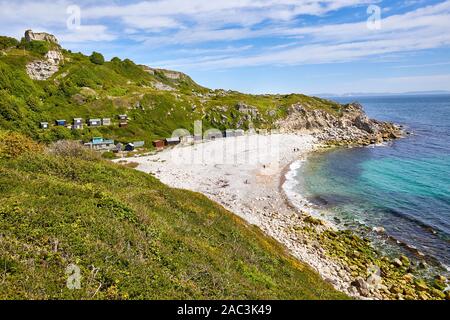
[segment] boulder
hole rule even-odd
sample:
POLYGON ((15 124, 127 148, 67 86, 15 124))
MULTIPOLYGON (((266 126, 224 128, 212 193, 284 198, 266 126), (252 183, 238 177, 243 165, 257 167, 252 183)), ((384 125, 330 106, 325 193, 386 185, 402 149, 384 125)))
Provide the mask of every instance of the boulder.
POLYGON ((355 287, 357 290, 361 295, 366 297, 370 295, 370 290, 369 286, 365 280, 364 282, 364 279, 360 277, 359 276, 356 280, 351 283, 351 286, 355 287))
POLYGON ((415 284, 416 288, 420 291, 428 291, 429 289, 427 285, 424 281, 420 280, 416 281, 415 284))
POLYGON ((393 260, 393 262, 394 266, 398 267, 402 267, 403 265, 403 264, 400 259, 396 258, 393 260))

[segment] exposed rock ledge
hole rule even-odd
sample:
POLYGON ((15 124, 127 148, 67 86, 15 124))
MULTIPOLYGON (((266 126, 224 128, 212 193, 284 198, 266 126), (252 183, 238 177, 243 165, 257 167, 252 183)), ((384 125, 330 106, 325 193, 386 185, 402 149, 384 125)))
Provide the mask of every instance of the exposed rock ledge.
POLYGON ((61 52, 57 51, 50 51, 45 55, 46 60, 36 60, 26 65, 26 70, 31 79, 40 81, 49 79, 53 75, 58 72, 60 63, 63 62, 64 58, 61 52))
POLYGON ((51 43, 56 44, 56 50, 52 50, 47 52, 45 56, 45 60, 36 60, 27 64, 26 69, 27 73, 31 79, 41 81, 49 79, 53 75, 59 70, 59 65, 63 62, 64 58, 62 54, 59 50, 60 46, 59 46, 57 38, 53 35, 46 33, 35 33, 31 30, 27 30, 25 33, 25 38, 27 42, 36 41, 43 41, 51 43))
POLYGON ((57 38, 53 35, 46 33, 43 32, 39 33, 35 33, 31 30, 27 30, 26 32, 25 30, 25 38, 27 42, 36 41, 44 41, 56 44, 58 44, 58 42, 57 38))
POLYGON ((362 106, 358 103, 353 103, 345 106, 343 112, 338 115, 334 115, 322 110, 309 110, 300 104, 296 104, 291 106, 288 111, 288 115, 284 120, 279 120, 276 124, 279 129, 283 132, 298 132, 304 131, 313 132, 316 137, 320 140, 335 145, 346 145, 351 144, 366 145, 380 143, 403 136, 403 130, 398 126, 392 123, 379 121, 371 119, 365 114, 362 106))

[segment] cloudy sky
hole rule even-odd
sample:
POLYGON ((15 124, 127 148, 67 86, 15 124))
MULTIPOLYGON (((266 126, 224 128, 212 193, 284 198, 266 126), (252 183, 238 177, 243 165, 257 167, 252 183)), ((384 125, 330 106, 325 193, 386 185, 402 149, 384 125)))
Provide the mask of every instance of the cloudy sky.
POLYGON ((0 34, 21 38, 25 29, 48 32, 56 35, 65 48, 86 53, 101 51, 108 59, 115 56, 132 59, 138 63, 186 72, 201 84, 213 88, 223 88, 255 93, 281 93, 298 92, 311 93, 378 92, 394 92, 440 90, 450 90, 450 0, 391 0, 387 1, 351 0, 206 0, 96 1, 78 0, 8 1, 0 0, 0 34))

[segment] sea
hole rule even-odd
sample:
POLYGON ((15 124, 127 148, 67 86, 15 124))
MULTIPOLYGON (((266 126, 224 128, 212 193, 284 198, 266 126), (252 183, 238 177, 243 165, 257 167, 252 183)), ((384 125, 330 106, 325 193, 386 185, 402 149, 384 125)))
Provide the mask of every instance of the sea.
POLYGON ((311 154, 306 161, 291 167, 291 171, 287 176, 288 196, 302 195, 320 214, 324 218, 344 229, 351 229, 371 239, 376 247, 388 255, 405 254, 410 257, 428 261, 429 265, 445 268, 448 272, 450 265, 450 95, 410 95, 406 96, 341 97, 330 99, 343 103, 358 102, 362 104, 369 117, 380 120, 391 121, 404 126, 410 134, 402 139, 376 146, 335 149, 331 151, 311 154))

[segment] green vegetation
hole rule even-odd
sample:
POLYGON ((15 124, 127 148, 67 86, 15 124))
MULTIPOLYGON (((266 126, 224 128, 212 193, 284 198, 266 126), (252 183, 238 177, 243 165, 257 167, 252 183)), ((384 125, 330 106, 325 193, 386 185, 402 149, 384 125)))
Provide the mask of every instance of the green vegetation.
POLYGON ((8 49, 11 48, 16 47, 19 43, 19 41, 14 38, 4 36, 0 36, 0 50, 8 49))
MULTIPOLYGON (((138 65, 128 59, 113 58, 110 62, 105 62, 101 54, 93 53, 90 57, 61 49, 65 59, 59 71, 46 81, 32 81, 26 73, 26 64, 40 58, 50 49, 55 49, 55 44, 39 41, 28 42, 23 41, 15 48, 4 50, 0 57, 0 129, 16 130, 38 141, 49 143, 62 139, 68 139, 89 141, 93 136, 103 136, 123 143, 140 140, 149 141, 170 136, 175 129, 183 128, 192 132, 194 120, 202 120, 204 129, 215 128, 222 130, 230 128, 248 129, 251 124, 256 127, 269 129, 274 127, 275 122, 286 115, 291 104, 300 103, 306 108, 324 110, 338 115, 342 110, 342 106, 326 100, 297 94, 285 95, 250 95, 232 91, 210 90, 197 84, 185 74, 138 65), (83 130, 72 130, 52 126, 48 131, 39 128, 39 122, 48 122, 52 125, 55 119, 66 119, 70 124, 73 118, 101 118, 103 116, 116 120, 111 127, 87 128, 83 130), (119 128, 117 115, 127 113, 131 120, 127 128, 119 128), (247 105, 251 111, 238 111, 237 104, 247 105)), ((14 41, 5 39, 8 45, 14 41)))
POLYGON ((35 54, 43 56, 49 51, 54 48, 55 45, 45 41, 33 41, 29 42, 25 40, 25 38, 24 37, 18 45, 18 48, 27 50, 28 51, 35 54))
POLYGON ((76 140, 88 140, 99 135, 120 142, 145 140, 149 146, 151 140, 169 136, 175 129, 183 128, 192 132, 194 120, 202 120, 205 128, 248 128, 251 124, 263 128, 271 128, 276 120, 285 115, 292 104, 301 103, 307 108, 319 108, 339 114, 341 106, 321 99, 297 95, 257 96, 228 91, 206 89, 184 74, 137 65, 132 60, 115 58, 106 63, 101 54, 93 53, 91 57, 61 49, 58 45, 41 41, 19 42, 2 36, 0 43, 0 299, 312 299, 346 299, 345 295, 336 291, 313 271, 287 254, 284 248, 260 231, 200 194, 168 188, 151 176, 134 170, 135 162, 124 166, 106 161, 114 155, 107 153, 100 155, 83 149, 76 140), (60 49, 65 58, 57 73, 45 81, 32 81, 26 73, 27 63, 43 58, 47 51, 60 49), (65 119, 70 123, 73 118, 112 118, 112 126, 74 130, 52 125, 56 119, 65 119), (81 269, 81 290, 68 290, 66 268, 73 264, 81 269), (127 114, 130 119, 128 127, 119 128, 118 114, 127 114), (40 121, 52 124, 48 130, 39 128, 40 121))
POLYGON ((282 247, 255 227, 248 224, 200 194, 166 187, 152 176, 108 162, 71 142, 59 142, 44 152, 42 147, 19 135, 4 134, 0 135, 0 281, 0 299, 253 299, 342 299, 344 295, 335 291, 314 272, 288 255, 282 247), (73 263, 81 269, 81 290, 68 290, 66 268, 73 263))
POLYGON ((95 64, 99 65, 103 65, 105 63, 105 59, 104 59, 103 55, 97 52, 93 52, 91 56, 90 57, 90 61, 95 64))

